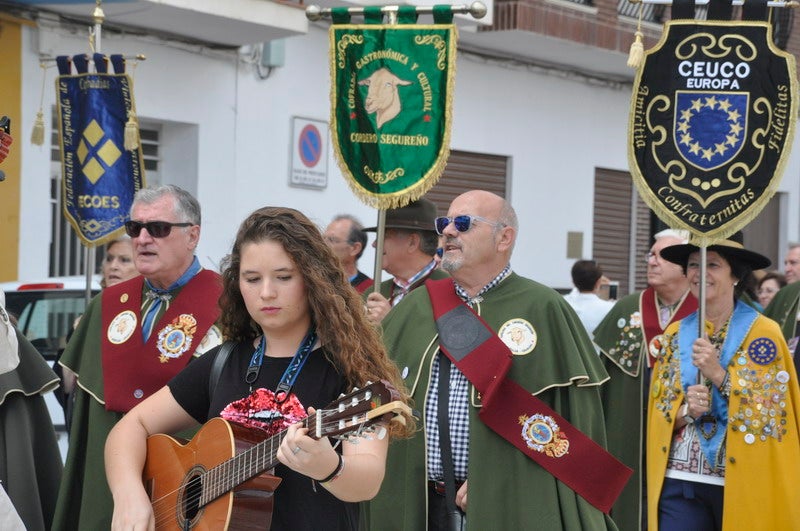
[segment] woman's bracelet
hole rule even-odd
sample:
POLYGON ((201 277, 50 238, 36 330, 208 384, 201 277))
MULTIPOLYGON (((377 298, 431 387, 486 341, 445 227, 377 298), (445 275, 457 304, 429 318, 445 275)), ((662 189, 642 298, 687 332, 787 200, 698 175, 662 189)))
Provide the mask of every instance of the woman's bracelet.
POLYGON ((344 459, 341 453, 336 452, 338 459, 338 465, 331 474, 324 478, 317 481, 321 484, 328 483, 333 481, 340 477, 344 469, 344 459))
POLYGON ((731 389, 731 385, 730 374, 726 371, 725 375, 718 389, 721 395, 726 398, 730 398, 731 389))

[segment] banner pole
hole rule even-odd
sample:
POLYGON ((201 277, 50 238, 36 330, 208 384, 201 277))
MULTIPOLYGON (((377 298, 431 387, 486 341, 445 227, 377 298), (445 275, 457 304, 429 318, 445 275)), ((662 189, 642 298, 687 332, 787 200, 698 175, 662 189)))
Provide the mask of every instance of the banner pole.
POLYGON ((382 259, 384 243, 385 225, 386 209, 378 209, 378 219, 376 233, 376 253, 374 267, 373 281, 374 293, 380 293, 380 289, 382 270, 382 259))
MULTIPOLYGON (((772 0, 767 2, 767 7, 784 7, 793 8, 800 7, 800 2, 793 0, 782 1, 780 0, 772 0)), ((631 4, 636 4, 640 3, 643 4, 672 5, 673 0, 628 0, 631 4)), ((695 0, 695 5, 699 6, 708 5, 711 0, 695 0)), ((740 6, 744 4, 746 0, 732 0, 731 4, 735 6, 740 6)))
MULTIPOLYGON (((476 19, 481 19, 487 14, 487 8, 481 1, 476 1, 468 5, 464 4, 450 5, 452 13, 457 14, 469 14, 476 19)), ((330 18, 332 14, 332 8, 322 8, 317 5, 309 5, 306 9, 306 16, 309 21, 317 21, 323 18, 330 18)), ((396 17, 399 6, 394 5, 381 6, 381 12, 391 17, 396 17)), ((416 13, 420 15, 433 13, 434 6, 416 6, 416 13)), ((349 15, 364 15, 364 7, 348 7, 347 11, 349 15)), ((744 0, 737 0, 741 2, 744 0)))
MULTIPOLYGON (((704 245, 699 247, 700 255, 700 283, 698 297, 698 324, 699 328, 698 333, 699 338, 707 339, 705 323, 706 305, 706 286, 707 264, 707 247, 704 245)), ((703 383, 703 374, 698 370, 697 375, 697 384, 703 383)))
MULTIPOLYGON (((87 308, 92 298, 92 284, 96 252, 96 247, 88 244, 84 246, 85 272, 85 299, 87 308)), ((94 28, 92 32, 93 46, 94 53, 102 53, 102 24, 104 20, 104 13, 101 7, 102 0, 96 0, 96 5, 92 15, 94 23, 94 28)))

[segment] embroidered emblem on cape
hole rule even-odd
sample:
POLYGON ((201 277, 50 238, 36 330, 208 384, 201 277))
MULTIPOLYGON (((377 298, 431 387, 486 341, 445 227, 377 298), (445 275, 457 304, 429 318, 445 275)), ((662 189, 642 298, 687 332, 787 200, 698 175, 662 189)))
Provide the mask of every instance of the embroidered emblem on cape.
POLYGON ((208 330, 195 351, 199 355, 203 354, 215 347, 222 344, 223 340, 221 330, 216 325, 212 325, 208 330))
POLYGON ((196 331, 197 325, 196 319, 191 314, 182 314, 177 317, 172 322, 159 332, 157 343, 157 347, 161 354, 159 359, 162 363, 166 363, 171 359, 177 359, 191 348, 193 337, 196 331))
POLYGON ((108 327, 107 332, 107 337, 110 343, 115 344, 120 344, 126 342, 137 328, 137 316, 132 310, 125 310, 114 317, 108 327))
POLYGON ((765 365, 774 361, 777 355, 777 348, 774 341, 765 337, 754 339, 748 348, 748 354, 752 361, 761 365, 765 365))
POLYGON ((125 303, 128 301, 129 297, 130 296, 126 293, 123 293, 120 297, 120 302, 124 304, 125 303))
POLYGON ((529 417, 525 415, 519 416, 519 422, 522 427, 521 435, 528 447, 538 452, 543 453, 550 457, 562 457, 568 453, 569 445, 569 441, 565 435, 561 432, 559 426, 551 416, 546 416, 539 414, 535 414, 529 417))
POLYGON ((515 355, 524 355, 533 351, 537 343, 537 334, 531 323, 524 319, 519 318, 515 318, 507 321, 501 326, 498 335, 503 342, 511 351, 515 355))

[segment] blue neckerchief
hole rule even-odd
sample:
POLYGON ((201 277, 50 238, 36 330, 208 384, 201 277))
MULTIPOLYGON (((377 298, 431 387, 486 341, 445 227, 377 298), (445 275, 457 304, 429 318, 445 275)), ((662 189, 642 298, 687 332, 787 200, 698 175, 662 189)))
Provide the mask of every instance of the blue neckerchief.
MULTIPOLYGON (((751 307, 737 300, 720 353, 720 364, 727 372, 731 360, 742 344, 759 314, 751 307)), ((698 312, 694 312, 681 321, 678 340, 679 350, 681 354, 680 366, 681 376, 681 383, 685 394, 689 385, 696 385, 698 370, 692 363, 692 345, 699 335, 698 318, 698 312)), ((720 393, 718 388, 712 384, 712 406, 711 411, 717 422, 717 432, 708 440, 702 436, 698 436, 701 448, 707 460, 712 467, 716 466, 718 454, 726 433, 728 421, 728 402, 720 393)))
MULTIPOLYGON (((275 398, 277 402, 281 403, 285 401, 300 372, 307 360, 314 344, 317 338, 313 325, 296 352, 289 365, 282 376, 275 392, 275 398), (283 392, 283 396, 279 395, 283 392)), ((263 360, 266 348, 266 340, 264 335, 262 335, 259 344, 252 357, 245 378, 245 382, 249 384, 252 393, 252 385, 257 380, 263 360)))
POLYGON ((144 314, 142 321, 142 329, 143 339, 146 344, 152 332, 155 322, 155 318, 164 302, 171 300, 171 291, 184 286, 201 270, 200 262, 195 255, 190 266, 181 276, 177 281, 167 288, 163 289, 154 287, 148 279, 145 279, 145 284, 149 291, 147 295, 148 302, 151 301, 144 314))

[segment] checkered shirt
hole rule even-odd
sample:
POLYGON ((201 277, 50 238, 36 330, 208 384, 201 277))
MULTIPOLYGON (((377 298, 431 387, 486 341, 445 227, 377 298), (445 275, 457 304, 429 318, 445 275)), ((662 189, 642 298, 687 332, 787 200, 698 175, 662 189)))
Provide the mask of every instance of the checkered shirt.
MULTIPOLYGON (((456 482, 466 480, 469 460, 469 381, 454 364, 451 368, 449 383, 450 390, 448 412, 450 428, 451 448, 456 482)), ((438 387, 441 352, 437 352, 433 360, 425 410, 425 423, 427 454, 428 479, 439 481, 444 480, 441 459, 440 439, 438 419, 438 387)), ((470 298, 462 287, 455 283, 455 290, 458 296, 471 307, 482 300, 482 295, 496 286, 511 273, 511 266, 509 264, 474 297, 470 298)))

